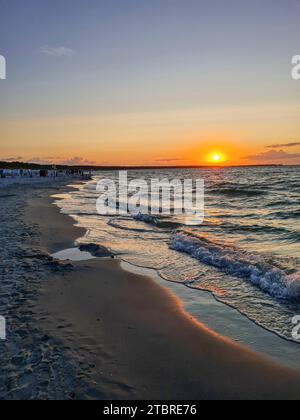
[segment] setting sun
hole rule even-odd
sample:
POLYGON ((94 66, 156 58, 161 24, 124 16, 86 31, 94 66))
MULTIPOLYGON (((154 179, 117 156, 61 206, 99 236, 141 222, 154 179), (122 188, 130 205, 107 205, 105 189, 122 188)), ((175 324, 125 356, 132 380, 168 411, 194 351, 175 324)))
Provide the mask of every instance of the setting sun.
POLYGON ((220 155, 216 154, 214 156, 213 154, 212 160, 215 162, 219 162, 220 160, 220 155))
POLYGON ((223 163, 227 160, 225 155, 223 153, 219 152, 214 152, 210 153, 207 159, 208 162, 211 163, 216 163, 218 164, 223 163))

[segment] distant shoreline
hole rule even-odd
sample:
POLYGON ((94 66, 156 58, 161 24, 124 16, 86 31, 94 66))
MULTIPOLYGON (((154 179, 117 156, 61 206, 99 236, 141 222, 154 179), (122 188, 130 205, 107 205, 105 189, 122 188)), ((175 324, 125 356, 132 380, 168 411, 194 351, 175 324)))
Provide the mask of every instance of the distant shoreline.
POLYGON ((107 166, 85 165, 71 166, 50 164, 44 165, 32 163, 20 162, 10 162, 0 161, 0 169, 51 169, 55 166, 59 170, 64 170, 71 169, 99 171, 116 170, 153 170, 176 169, 209 169, 218 168, 222 169, 231 168, 259 168, 264 167, 268 168, 277 167, 299 167, 300 165, 268 164, 256 165, 196 165, 168 166, 159 166, 153 165, 147 166, 138 166, 140 165, 130 166, 123 165, 117 166, 107 166))

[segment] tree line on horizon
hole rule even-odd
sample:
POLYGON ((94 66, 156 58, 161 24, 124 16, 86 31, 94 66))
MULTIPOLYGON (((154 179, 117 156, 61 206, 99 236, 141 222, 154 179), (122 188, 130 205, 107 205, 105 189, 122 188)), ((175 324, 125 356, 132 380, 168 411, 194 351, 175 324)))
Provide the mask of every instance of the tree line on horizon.
MULTIPOLYGON (((214 167, 211 165, 197 165, 175 166, 111 166, 84 165, 77 165, 73 166, 65 165, 45 164, 45 165, 33 163, 21 162, 18 161, 14 162, 10 162, 0 161, 0 169, 11 169, 38 170, 42 169, 49 170, 53 169, 54 167, 58 170, 95 170, 93 171, 102 170, 109 170, 146 169, 158 169, 195 168, 203 168, 214 167)), ((281 164, 262 164, 260 165, 239 165, 245 167, 270 167, 285 166, 281 164)), ((222 165, 215 165, 215 167, 227 167, 222 165)))

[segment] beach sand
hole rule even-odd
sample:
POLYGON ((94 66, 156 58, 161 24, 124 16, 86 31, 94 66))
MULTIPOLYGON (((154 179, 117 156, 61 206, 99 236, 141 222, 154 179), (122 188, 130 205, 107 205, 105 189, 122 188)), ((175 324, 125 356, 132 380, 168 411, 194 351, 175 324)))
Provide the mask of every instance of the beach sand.
POLYGON ((119 260, 113 259, 98 259, 82 262, 53 262, 48 255, 74 246, 74 241, 84 234, 84 230, 74 226, 73 219, 60 213, 50 195, 64 191, 65 187, 56 184, 40 187, 12 187, 1 190, 2 214, 1 237, 4 245, 1 250, 1 268, 0 314, 7 318, 8 337, 6 342, 0 342, 0 355, 2 370, 0 377, 0 399, 156 399, 160 400, 181 399, 191 400, 212 399, 298 399, 300 395, 300 379, 297 374, 272 363, 258 355, 210 331, 186 313, 178 299, 167 289, 145 276, 133 274, 121 269, 119 260))
MULTIPOLYGON (((64 269, 53 273, 42 283, 34 309, 40 328, 49 336, 55 338, 64 349, 67 359, 71 361, 77 375, 73 391, 70 395, 75 398, 131 399, 273 399, 298 399, 300 395, 300 379, 297 374, 272 363, 258 355, 210 331, 185 313, 179 301, 167 288, 160 286, 149 278, 121 270, 119 261, 110 259, 96 259, 90 261, 71 263, 64 269)), ((74 221, 66 215, 62 215, 47 194, 41 193, 29 202, 25 214, 25 224, 34 225, 38 230, 38 242, 41 252, 53 253, 74 246, 74 241, 85 232, 74 226, 74 221)))

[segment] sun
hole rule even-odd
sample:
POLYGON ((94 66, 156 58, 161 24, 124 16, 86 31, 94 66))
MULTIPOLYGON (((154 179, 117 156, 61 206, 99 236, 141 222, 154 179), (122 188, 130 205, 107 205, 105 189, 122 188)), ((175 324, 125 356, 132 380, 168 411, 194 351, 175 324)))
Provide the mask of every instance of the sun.
POLYGON ((207 158, 207 162, 209 163, 218 164, 224 163, 226 161, 226 157, 222 152, 218 152, 214 151, 215 152, 210 153, 207 158))
POLYGON ((212 161, 216 162, 220 162, 221 158, 219 154, 214 154, 212 157, 212 161))

